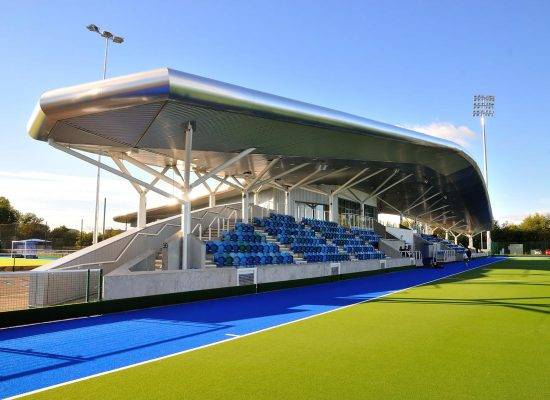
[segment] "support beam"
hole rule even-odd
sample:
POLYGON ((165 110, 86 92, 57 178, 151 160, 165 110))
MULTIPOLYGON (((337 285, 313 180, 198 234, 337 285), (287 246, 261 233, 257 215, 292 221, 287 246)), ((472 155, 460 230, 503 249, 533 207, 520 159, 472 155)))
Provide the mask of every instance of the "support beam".
POLYGON ((319 194, 325 196, 327 196, 327 192, 321 190, 313 187, 307 186, 302 186, 301 189, 314 193, 319 194))
POLYGON ((450 230, 452 234, 452 229, 454 228, 459 224, 465 220, 463 219, 460 220, 456 222, 448 228, 449 232, 450 230))
POLYGON ((427 206, 428 209, 432 208, 446 198, 444 197, 442 197, 438 199, 431 204, 427 206))
POLYGON ((364 205, 364 204, 358 196, 353 192, 351 188, 348 188, 347 190, 349 194, 361 204, 364 205))
POLYGON ((421 214, 417 215, 417 219, 418 218, 425 215, 433 212, 438 211, 447 207, 449 207, 449 205, 445 205, 438 208, 431 210, 429 210, 421 214))
MULTIPOLYGON (((360 179, 354 182, 348 186, 348 189, 350 189, 367 180, 386 170, 388 168, 383 168, 379 170, 360 179)), ((365 202, 367 200, 366 198, 361 202, 365 202)))
POLYGON ((345 167, 338 169, 339 170, 332 171, 322 176, 318 177, 315 178, 309 181, 302 183, 302 185, 310 185, 319 181, 325 179, 349 169, 349 167, 345 167))
MULTIPOLYGON (((159 177, 155 177, 150 183, 151 186, 155 186, 159 181, 160 179, 159 177)), ((165 175, 165 174, 170 168, 170 166, 165 166, 161 172, 161 175, 165 175)), ((146 194, 149 190, 149 189, 143 188, 143 190, 146 194)))
MULTIPOLYGON (((115 157, 114 155, 110 154, 111 159, 120 170, 120 171, 129 176, 131 176, 131 174, 121 160, 115 157)), ((137 183, 130 181, 130 183, 138 193, 139 195, 143 192, 142 188, 137 183)))
POLYGON ((384 187, 385 184, 399 172, 400 171, 396 169, 379 185, 375 189, 372 193, 371 195, 367 195, 364 200, 364 202, 365 202, 371 198, 376 196, 379 193, 377 193, 380 189, 384 187))
POLYGON ((234 183, 236 185, 240 188, 243 189, 245 188, 245 184, 244 186, 234 175, 230 175, 229 177, 234 183))
POLYGON ((379 198, 380 198, 380 195, 385 192, 397 185, 401 183, 411 177, 414 174, 409 174, 395 182, 389 186, 383 189, 367 198, 367 200, 375 196, 379 198))
POLYGON ((291 191, 297 188, 298 188, 316 175, 318 175, 321 171, 320 167, 319 169, 318 167, 317 169, 303 178, 293 185, 289 187, 289 191, 291 191))
POLYGON ((231 166, 246 156, 253 152, 256 148, 250 148, 245 150, 223 163, 214 168, 200 178, 191 185, 190 190, 200 185, 208 179, 227 168, 231 166))
MULTIPOLYGON (((209 194, 212 194, 213 192, 209 185, 208 184, 206 180, 201 184, 205 187, 209 194)), ((198 179, 199 179, 203 176, 197 171, 194 171, 194 172, 198 179)))
POLYGON ((249 190, 253 190, 255 187, 271 183, 278 179, 304 167, 310 164, 308 163, 303 163, 283 172, 278 174, 274 176, 258 182, 251 186, 249 190))
POLYGON ((216 194, 214 193, 210 193, 209 196, 209 207, 215 207, 216 205, 216 194))
POLYGON ((182 185, 176 181, 160 173, 151 167, 131 157, 126 154, 121 152, 122 153, 116 153, 115 156, 124 160, 150 174, 169 184, 177 187, 181 189, 182 185))
POLYGON ((64 146, 57 143, 53 140, 49 138, 48 142, 51 146, 68 154, 87 162, 92 165, 97 166, 122 178, 132 182, 136 183, 141 186, 157 193, 168 198, 176 199, 178 202, 182 203, 181 199, 166 192, 130 175, 128 175, 114 168, 102 163, 97 161, 74 150, 64 146))
POLYGON ((280 158, 276 158, 272 160, 271 160, 267 166, 249 183, 246 185, 245 189, 248 190, 256 184, 275 164, 281 160, 280 158))
POLYGON ((386 201, 379 197, 376 198, 388 206, 396 211, 400 214, 401 212, 400 210, 386 201))
POLYGON ((354 175, 347 181, 333 192, 333 196, 338 194, 343 190, 347 189, 348 187, 353 186, 353 182, 356 180, 367 171, 370 169, 367 167, 365 168, 364 168, 356 174, 354 175))
MULTIPOLYGON (((210 178, 217 181, 221 184, 224 184, 231 187, 235 189, 242 190, 242 187, 235 184, 231 182, 229 182, 228 178, 230 177, 226 176, 223 178, 218 177, 217 175, 214 175, 210 178)), ((220 185, 217 186, 219 187, 215 190, 217 191, 218 190, 220 185)))
POLYGON ((451 210, 447 210, 436 217, 432 219, 431 220, 432 223, 438 221, 442 218, 446 216, 446 214, 451 213, 451 210))
POLYGON ((441 194, 441 192, 438 192, 425 199, 419 201, 415 201, 414 204, 405 210, 403 211, 406 213, 420 205, 425 203, 435 197, 441 194))
MULTIPOLYGON (((412 202, 413 205, 417 203, 419 201, 428 193, 433 189, 433 186, 431 186, 426 190, 419 196, 413 201, 412 202)), ((407 210, 404 211, 408 211, 408 208, 407 210)), ((424 201, 423 199, 422 201, 424 201)))

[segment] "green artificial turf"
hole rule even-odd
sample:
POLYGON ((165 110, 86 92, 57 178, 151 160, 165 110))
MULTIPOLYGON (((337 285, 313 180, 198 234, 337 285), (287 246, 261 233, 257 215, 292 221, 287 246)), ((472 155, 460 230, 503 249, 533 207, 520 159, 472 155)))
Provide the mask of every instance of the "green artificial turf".
POLYGON ((534 258, 512 259, 428 285, 411 289, 384 298, 210 347, 39 393, 35 398, 86 399, 289 399, 532 399, 550 398, 550 259, 534 258))

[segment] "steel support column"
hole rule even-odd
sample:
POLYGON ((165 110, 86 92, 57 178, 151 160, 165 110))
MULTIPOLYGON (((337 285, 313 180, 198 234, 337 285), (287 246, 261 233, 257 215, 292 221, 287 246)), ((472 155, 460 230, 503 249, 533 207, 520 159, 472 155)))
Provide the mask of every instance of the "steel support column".
POLYGON ((182 232, 182 258, 181 269, 187 269, 191 267, 190 262, 189 236, 191 235, 191 202, 189 197, 190 189, 190 177, 192 153, 192 145, 193 127, 190 121, 185 128, 185 150, 184 173, 184 179, 182 191, 182 197, 183 201, 182 206, 181 222, 182 232))
POLYGON ((141 228, 145 227, 146 223, 146 208, 147 210, 146 201, 146 192, 142 191, 139 194, 139 205, 137 217, 137 228, 141 228))
POLYGON ((332 191, 331 193, 328 197, 329 201, 329 221, 338 223, 338 197, 332 194, 332 191))
POLYGON ((241 202, 242 208, 242 221, 245 223, 249 223, 250 218, 249 217, 249 192, 244 190, 242 192, 242 204, 241 202))
POLYGON ((289 190, 285 190, 284 193, 284 211, 285 215, 290 215, 290 192, 289 190))

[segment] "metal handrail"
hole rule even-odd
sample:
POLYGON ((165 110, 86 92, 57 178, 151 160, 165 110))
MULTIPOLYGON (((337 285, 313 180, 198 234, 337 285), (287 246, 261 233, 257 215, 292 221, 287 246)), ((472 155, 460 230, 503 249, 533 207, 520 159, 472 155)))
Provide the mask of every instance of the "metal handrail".
POLYGON ((85 266, 95 265, 100 266, 106 264, 110 264, 118 262, 121 258, 128 250, 137 238, 141 236, 157 237, 169 226, 177 228, 181 228, 181 224, 174 224, 169 222, 177 218, 172 218, 163 225, 156 233, 140 232, 136 232, 132 238, 124 247, 116 258, 112 260, 91 262, 72 265, 65 267, 61 267, 58 269, 62 270, 65 268, 78 269, 85 266))

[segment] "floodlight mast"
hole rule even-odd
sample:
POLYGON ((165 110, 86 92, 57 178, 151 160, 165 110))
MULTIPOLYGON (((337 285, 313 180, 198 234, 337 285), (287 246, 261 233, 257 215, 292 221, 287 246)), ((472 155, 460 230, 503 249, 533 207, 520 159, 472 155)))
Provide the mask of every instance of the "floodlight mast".
MULTIPOLYGON (((494 112, 495 96, 491 95, 474 95, 473 100, 473 110, 472 115, 475 117, 480 117, 480 119, 482 130, 482 137, 484 160, 484 175, 487 189, 488 191, 488 172, 487 151, 486 138, 485 117, 494 117, 494 112)), ((490 230, 486 232, 487 238, 486 243, 489 254, 491 251, 491 235, 490 230)))
MULTIPOLYGON (((94 24, 89 24, 86 28, 90 31, 98 34, 105 39, 105 46, 103 68, 103 73, 102 77, 104 81, 106 78, 108 55, 108 48, 110 40, 117 44, 122 44, 124 41, 123 37, 115 36, 109 31, 101 31, 99 27, 94 24)), ((94 219, 93 244, 96 244, 98 241, 98 229, 99 207, 100 178, 100 169, 99 164, 97 168, 96 187, 95 212, 94 219)), ((101 154, 98 155, 98 163, 102 162, 101 161, 101 154)))

